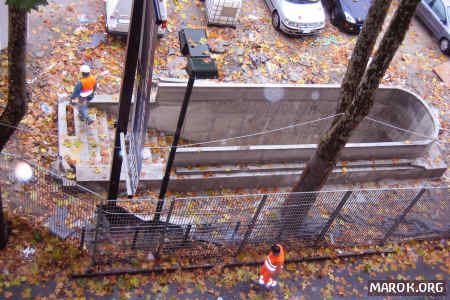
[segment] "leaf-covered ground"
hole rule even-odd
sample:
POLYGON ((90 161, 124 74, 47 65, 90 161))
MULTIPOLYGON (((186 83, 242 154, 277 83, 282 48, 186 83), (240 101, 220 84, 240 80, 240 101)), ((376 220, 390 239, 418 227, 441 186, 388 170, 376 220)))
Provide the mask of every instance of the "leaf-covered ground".
MULTIPOLYGON (((259 268, 247 266, 221 269, 220 265, 211 270, 181 271, 170 273, 102 277, 72 280, 70 274, 82 272, 90 263, 90 259, 76 249, 52 236, 49 232, 33 229, 24 218, 11 218, 12 235, 7 249, 0 252, 0 299, 193 299, 273 299, 361 299, 367 295, 367 281, 371 279, 393 279, 440 280, 449 278, 450 270, 449 241, 412 242, 392 247, 393 253, 357 258, 339 258, 318 262, 289 263, 279 277, 280 287, 270 292, 260 288, 252 282, 258 278, 259 268)), ((287 249, 288 253, 287 259, 311 255, 311 250, 287 249)), ((322 248, 314 251, 314 255, 329 255, 335 258, 339 251, 322 248)), ((243 260, 260 260, 264 257, 244 253, 238 257, 243 260)), ((117 270, 121 267, 118 263, 117 270)))
MULTIPOLYGON (((283 283, 277 291, 268 293, 252 287, 251 281, 256 279, 257 268, 249 267, 219 270, 188 272, 158 275, 113 277, 102 279, 70 281, 67 276, 70 272, 83 270, 90 260, 50 235, 34 230, 25 221, 15 218, 13 222, 13 235, 7 250, 0 252, 0 299, 11 299, 47 299, 114 299, 153 299, 157 297, 165 299, 266 299, 270 298, 301 299, 334 298, 343 295, 357 299, 365 295, 364 287, 368 278, 416 278, 433 279, 448 278, 449 270, 448 241, 433 243, 408 244, 395 248, 395 253, 385 257, 375 256, 361 260, 333 260, 323 263, 288 264, 280 279, 283 283), (24 260, 24 249, 37 251, 24 260)), ((104 2, 99 0, 62 1, 56 0, 30 15, 28 70, 27 79, 33 94, 27 115, 21 124, 28 131, 20 131, 8 146, 8 151, 20 153, 46 167, 55 159, 58 152, 57 141, 56 115, 58 98, 69 96, 78 77, 79 66, 89 61, 98 80, 100 93, 118 93, 120 86, 126 39, 104 35, 104 2), (105 41, 95 47, 85 48, 97 38, 105 41)), ((328 24, 321 35, 302 38, 289 38, 275 31, 271 25, 268 11, 262 0, 244 2, 237 28, 208 27, 208 34, 220 72, 220 82, 340 83, 356 40, 355 36, 344 34, 328 24), (268 59, 264 64, 253 63, 250 54, 268 59)), ((384 85, 399 85, 415 92, 435 109, 443 129, 438 141, 444 150, 444 159, 448 159, 448 144, 450 135, 449 92, 431 69, 449 59, 440 53, 436 42, 418 21, 414 20, 405 42, 397 54, 383 81, 384 85)), ((177 31, 184 26, 196 27, 204 25, 204 3, 198 0, 169 0, 169 34, 159 42, 155 63, 155 74, 160 77, 187 78, 184 69, 185 61, 179 51, 177 31)), ((7 56, 4 50, 0 55, 0 107, 5 107, 7 95, 7 56)), ((421 181, 414 180, 392 186, 421 185, 421 181)), ((448 183, 448 170, 443 179, 435 184, 448 183)), ((357 187, 374 187, 376 183, 364 183, 357 187)))
MULTIPOLYGON (((57 154, 57 140, 56 115, 58 98, 69 96, 75 83, 79 78, 79 67, 86 62, 90 63, 99 83, 98 93, 115 94, 120 88, 126 42, 125 38, 106 36, 104 28, 104 1, 96 0, 64 1, 55 0, 31 13, 30 18, 28 68, 28 81, 32 94, 32 101, 29 106, 29 112, 21 124, 31 130, 18 135, 19 141, 10 145, 9 151, 26 154, 30 158, 48 166, 48 162, 54 160, 57 154), (95 41, 104 41, 96 45, 95 41)), ((237 28, 207 27, 208 35, 219 70, 219 81, 289 83, 340 83, 357 37, 343 33, 329 23, 319 35, 300 38, 288 37, 274 30, 270 22, 270 16, 263 0, 253 1, 244 1, 237 28)), ((450 135, 449 91, 434 73, 433 68, 449 59, 439 51, 438 46, 421 23, 414 19, 405 41, 397 54, 382 83, 404 87, 418 94, 433 107, 441 122, 442 131, 438 141, 443 151, 442 159, 448 159, 447 149, 450 135)), ((205 27, 204 5, 203 1, 169 0, 168 34, 159 41, 155 62, 155 77, 188 78, 184 70, 185 60, 180 53, 177 32, 184 27, 205 27)), ((0 106, 6 104, 7 86, 7 60, 5 51, 0 57, 0 106)), ((158 139, 157 144, 163 146, 168 143, 166 139, 158 139)), ((448 171, 443 180, 448 182, 448 171)))

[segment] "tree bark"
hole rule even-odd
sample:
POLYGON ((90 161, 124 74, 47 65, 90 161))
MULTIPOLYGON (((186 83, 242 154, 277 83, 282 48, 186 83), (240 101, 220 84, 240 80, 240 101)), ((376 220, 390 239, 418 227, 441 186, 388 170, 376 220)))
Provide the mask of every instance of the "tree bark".
POLYGON ((27 11, 24 9, 19 9, 15 8, 11 5, 8 6, 9 20, 8 61, 9 88, 7 105, 0 118, 0 150, 1 152, 25 114, 28 101, 25 82, 26 78, 26 52, 27 18, 27 11))
POLYGON ((8 239, 8 232, 7 221, 6 217, 3 212, 3 205, 2 200, 1 185, 0 187, 0 250, 6 247, 6 246, 8 239))
MULTIPOLYGON (((9 33, 8 40, 8 68, 9 74, 8 82, 9 86, 7 106, 0 117, 0 152, 2 151, 26 112, 28 97, 25 84, 26 76, 26 50, 27 28, 27 10, 16 8, 8 4, 9 33)), ((3 208, 0 190, 0 249, 5 248, 8 239, 7 222, 6 218, 3 213, 3 208)))
MULTIPOLYGON (((343 85, 342 89, 357 86, 353 99, 346 107, 344 114, 340 117, 322 137, 317 150, 309 161, 300 180, 294 187, 292 192, 307 192, 302 194, 291 193, 285 202, 284 208, 282 209, 283 225, 279 234, 280 238, 289 227, 297 229, 303 222, 317 197, 316 191, 321 189, 335 166, 341 151, 350 138, 353 131, 368 114, 373 106, 375 93, 383 76, 405 36, 420 0, 403 0, 399 5, 389 26, 371 63, 360 80, 356 76, 351 80, 358 80, 358 84, 354 83, 343 85)), ((371 7, 371 10, 377 8, 371 7)), ((367 27, 371 25, 368 22, 367 27)))
MULTIPOLYGON (((366 69, 367 64, 372 53, 378 36, 382 28, 386 16, 392 0, 375 0, 370 8, 365 20, 364 25, 359 35, 352 55, 342 82, 337 109, 337 114, 345 112, 346 108, 350 105, 355 95, 356 90, 361 79, 366 69)), ((339 117, 335 119, 333 125, 338 119, 339 117)))

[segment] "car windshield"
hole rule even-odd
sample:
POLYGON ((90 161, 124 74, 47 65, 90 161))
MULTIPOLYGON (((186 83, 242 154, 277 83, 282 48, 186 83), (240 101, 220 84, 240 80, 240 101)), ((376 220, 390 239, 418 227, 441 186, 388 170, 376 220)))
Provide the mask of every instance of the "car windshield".
POLYGON ((344 0, 343 2, 346 4, 351 6, 352 7, 356 8, 361 11, 365 13, 363 14, 366 15, 369 9, 371 4, 371 0, 344 0))
POLYGON ((293 3, 301 4, 310 3, 315 3, 320 1, 318 0, 285 0, 285 1, 293 3))

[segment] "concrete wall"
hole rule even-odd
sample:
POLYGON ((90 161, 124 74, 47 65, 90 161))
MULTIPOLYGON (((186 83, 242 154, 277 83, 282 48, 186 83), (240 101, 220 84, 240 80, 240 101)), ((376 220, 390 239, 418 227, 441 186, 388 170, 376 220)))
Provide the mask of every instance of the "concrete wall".
MULTIPOLYGON (((183 138, 191 142, 201 142, 233 137, 282 127, 297 123, 306 122, 335 113, 336 105, 339 89, 338 85, 294 85, 220 84, 196 81, 182 134, 183 138)), ((418 158, 427 150, 438 133, 439 123, 423 100, 415 94, 398 87, 384 87, 377 90, 376 103, 370 114, 371 118, 411 131, 407 132, 366 120, 357 128, 340 156, 344 160, 362 160, 400 158, 418 158), (417 132, 425 137, 410 133, 417 132)), ((307 161, 314 151, 321 134, 328 129, 332 120, 330 119, 269 134, 224 142, 209 143, 196 147, 178 149, 175 164, 179 166, 188 165, 209 165, 242 163, 287 162, 307 161)), ((149 127, 171 134, 175 129, 180 107, 184 94, 186 83, 159 83, 154 91, 151 106, 149 127)), ((98 95, 91 104, 117 116, 117 96, 98 95)))
POLYGON ((8 8, 4 1, 0 1, 0 50, 1 50, 7 47, 8 41, 8 8))
MULTIPOLYGON (((335 113, 339 87, 334 85, 258 85, 201 83, 195 85, 182 134, 183 138, 191 142, 207 141, 234 137, 283 127, 296 123, 308 122, 335 113)), ((368 120, 364 120, 354 133, 341 156, 344 160, 400 158, 416 158, 424 153, 438 133, 439 124, 425 103, 416 95, 400 88, 382 88, 377 91, 375 105, 371 112, 370 117, 425 136, 423 137, 368 120)), ((321 134, 329 128, 332 119, 329 119, 268 134, 223 142, 212 143, 193 148, 181 148, 177 150, 176 165, 199 165, 256 162, 296 161, 308 159, 314 151, 321 134)), ((152 100, 149 127, 172 134, 175 128, 185 87, 185 83, 159 83, 156 98, 152 100)))
MULTIPOLYGON (((299 145, 237 146, 211 147, 199 147, 179 148, 176 155, 175 166, 215 165, 219 165, 241 163, 267 163, 282 162, 286 163, 295 162, 307 162, 316 149, 317 145, 313 144, 299 145)), ((420 157, 429 146, 428 144, 421 142, 416 142, 412 144, 408 144, 397 142, 389 143, 348 143, 342 152, 340 158, 342 160, 358 160, 414 158, 420 157)))
MULTIPOLYGON (((283 127, 293 124, 306 122, 334 114, 339 91, 338 86, 326 85, 273 85, 215 84, 201 83, 195 85, 182 134, 183 138, 193 142, 230 138, 283 127)), ((418 96, 399 88, 386 88, 377 90, 376 103, 369 116, 432 138, 437 133, 436 123, 429 110, 418 96)), ((322 133, 328 129, 333 120, 329 119, 272 133, 208 145, 218 146, 316 144, 322 133)), ((172 134, 175 129, 180 106, 184 94, 185 84, 171 83, 160 83, 155 100, 152 104, 149 127, 172 134)), ((422 137, 375 123, 365 119, 350 138, 351 143, 373 143, 414 141, 425 140, 422 137)))

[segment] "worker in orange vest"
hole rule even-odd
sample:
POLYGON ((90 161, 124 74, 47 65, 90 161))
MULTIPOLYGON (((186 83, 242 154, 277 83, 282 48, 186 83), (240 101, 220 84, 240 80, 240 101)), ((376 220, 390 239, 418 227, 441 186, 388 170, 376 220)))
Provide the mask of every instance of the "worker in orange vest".
POLYGON ((95 77, 90 74, 91 71, 89 65, 84 65, 79 69, 82 74, 82 78, 76 83, 71 99, 72 103, 76 103, 79 114, 82 121, 87 120, 89 125, 90 124, 95 121, 89 116, 88 111, 88 103, 93 99, 94 95, 97 85, 95 77), (73 100, 78 98, 77 103, 73 100))
POLYGON ((277 275, 278 275, 283 267, 285 259, 284 254, 284 250, 281 244, 271 245, 271 250, 269 254, 266 258, 264 264, 261 269, 261 274, 258 283, 268 288, 276 287, 278 282, 272 278, 277 275))

